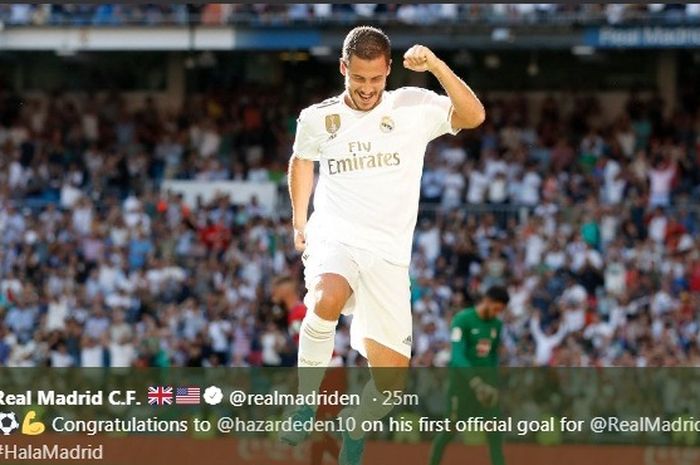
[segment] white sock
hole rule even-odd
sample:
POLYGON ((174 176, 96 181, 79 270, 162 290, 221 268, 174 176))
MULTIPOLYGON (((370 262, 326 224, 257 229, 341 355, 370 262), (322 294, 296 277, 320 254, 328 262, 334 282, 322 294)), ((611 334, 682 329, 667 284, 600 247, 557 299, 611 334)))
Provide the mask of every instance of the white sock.
POLYGON ((319 390, 325 371, 331 360, 335 341, 335 329, 338 321, 331 321, 321 318, 313 311, 308 311, 303 319, 300 330, 298 357, 299 377, 298 394, 309 394, 319 390))
POLYGON ((384 405, 386 396, 378 391, 373 380, 371 378, 364 386, 360 399, 360 403, 352 413, 358 427, 348 433, 354 439, 358 439, 362 437, 364 433, 360 426, 363 421, 370 421, 379 420, 383 418, 393 409, 393 405, 384 405))

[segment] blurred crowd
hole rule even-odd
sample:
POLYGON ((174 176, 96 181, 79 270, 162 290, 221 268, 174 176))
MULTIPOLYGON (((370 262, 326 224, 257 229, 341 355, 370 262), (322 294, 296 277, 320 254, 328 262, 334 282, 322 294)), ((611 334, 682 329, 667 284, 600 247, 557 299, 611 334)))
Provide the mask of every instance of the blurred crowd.
POLYGON ((416 340, 417 364, 443 364, 448 356, 448 318, 465 305, 465 300, 493 284, 507 285, 513 297, 504 318, 504 365, 608 366, 699 365, 700 245, 699 235, 700 161, 698 155, 700 119, 692 97, 685 108, 670 110, 655 94, 643 99, 632 93, 621 115, 605 115, 596 97, 577 97, 568 102, 545 98, 530 122, 531 109, 525 97, 487 102, 489 118, 480 130, 451 140, 443 138, 431 147, 422 181, 424 209, 416 235, 416 250, 412 264, 415 324, 423 328, 416 340))
MULTIPOLYGON (((131 107, 119 93, 87 98, 58 94, 45 98, 27 98, 7 92, 0 94, 0 365, 25 366, 289 366, 295 364, 297 332, 303 314, 300 258, 293 248, 289 220, 283 209, 268 211, 254 199, 239 205, 224 197, 189 206, 179 194, 159 190, 163 179, 236 180, 276 182, 285 196, 285 172, 299 108, 306 105, 272 89, 247 88, 233 94, 190 96, 178 112, 165 111, 149 98, 131 107)), ((411 267, 415 366, 443 366, 449 361, 449 318, 494 283, 507 285, 513 298, 504 316, 503 365, 618 366, 699 365, 700 220, 698 210, 700 178, 698 99, 685 94, 682 106, 667 104, 656 95, 631 93, 621 114, 605 114, 596 95, 558 95, 535 101, 519 95, 507 98, 484 97, 488 119, 480 129, 436 140, 429 146, 422 184, 422 204, 411 267)), ((349 365, 363 363, 349 347, 348 321, 342 320, 337 333, 336 356, 349 365)))
POLYGON ((345 23, 369 19, 400 24, 431 24, 439 22, 473 22, 499 24, 577 24, 581 23, 606 24, 632 23, 638 21, 665 23, 695 23, 700 21, 700 4, 606 4, 600 3, 578 4, 538 3, 524 4, 322 4, 174 4, 170 5, 140 4, 8 4, 0 5, 0 22, 11 26, 32 25, 81 25, 109 26, 134 24, 149 25, 178 25, 193 24, 216 25, 239 23, 270 24, 285 24, 299 22, 335 21, 345 23))

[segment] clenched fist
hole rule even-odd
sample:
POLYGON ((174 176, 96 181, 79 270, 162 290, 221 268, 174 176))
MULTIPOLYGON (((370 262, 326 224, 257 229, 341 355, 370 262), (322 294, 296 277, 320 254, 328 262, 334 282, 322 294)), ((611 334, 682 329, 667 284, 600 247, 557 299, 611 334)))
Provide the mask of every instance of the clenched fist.
POLYGON ((405 68, 414 71, 419 72, 432 71, 439 61, 436 55, 427 47, 420 45, 414 45, 405 52, 403 64, 405 68))

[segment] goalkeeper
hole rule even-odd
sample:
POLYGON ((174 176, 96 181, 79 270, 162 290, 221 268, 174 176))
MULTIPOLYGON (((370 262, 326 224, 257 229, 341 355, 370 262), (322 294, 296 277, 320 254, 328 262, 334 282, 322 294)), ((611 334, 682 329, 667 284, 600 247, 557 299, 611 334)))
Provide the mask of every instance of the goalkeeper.
MULTIPOLYGON (((449 409, 452 422, 472 416, 491 418, 499 414, 496 404, 498 399, 498 390, 496 386, 498 361, 498 350, 500 342, 502 323, 497 317, 507 306, 509 299, 508 291, 503 287, 495 286, 490 288, 476 306, 464 309, 453 316, 451 327, 451 337, 452 345, 448 389, 449 409)), ((442 458, 445 448, 455 435, 454 431, 440 432, 433 442, 430 458, 430 465, 438 465, 442 458)), ((487 435, 492 465, 504 465, 504 460, 501 433, 494 432, 487 435)))

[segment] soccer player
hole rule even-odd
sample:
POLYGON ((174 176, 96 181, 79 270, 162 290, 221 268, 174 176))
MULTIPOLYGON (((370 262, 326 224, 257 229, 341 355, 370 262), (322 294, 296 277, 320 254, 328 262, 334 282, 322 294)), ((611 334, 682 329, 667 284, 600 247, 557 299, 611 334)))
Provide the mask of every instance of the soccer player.
MULTIPOLYGON (((496 286, 489 288, 476 306, 465 309, 453 316, 451 327, 451 338, 452 344, 448 390, 449 407, 452 420, 465 419, 471 416, 481 416, 487 418, 498 416, 496 404, 499 393, 495 384, 502 323, 497 317, 507 306, 509 299, 508 291, 503 287, 496 286)), ((445 448, 455 435, 454 431, 438 433, 433 443, 429 465, 439 465, 445 448)), ((503 465, 502 435, 495 432, 487 435, 492 465, 503 465)))
POLYGON ((296 346, 299 340, 300 327, 307 310, 298 293, 297 289, 297 285, 293 278, 285 275, 274 279, 272 283, 271 299, 274 304, 283 306, 287 316, 288 332, 296 346))
MULTIPOLYGON (((296 283, 291 276, 286 275, 273 279, 272 286, 271 299, 273 303, 283 306, 287 313, 288 331, 294 342, 296 352, 298 346, 300 326, 306 312, 306 308, 298 295, 296 283)), ((333 434, 326 432, 318 432, 312 436, 310 451, 311 458, 310 465, 322 465, 326 454, 330 455, 332 459, 337 460, 339 453, 339 449, 337 441, 333 434)), ((325 372, 325 376, 320 387, 320 391, 331 393, 336 391, 340 393, 344 393, 347 386, 346 374, 342 368, 343 364, 342 357, 334 354, 329 365, 331 368, 325 372)), ((340 414, 341 407, 337 405, 330 405, 326 404, 318 406, 315 417, 318 420, 328 420, 340 414)))
MULTIPOLYGON (((305 109, 300 114, 288 172, 295 245, 305 265, 306 303, 308 310, 301 327, 299 353, 299 392, 304 394, 317 391, 323 375, 321 370, 304 370, 308 368, 327 366, 333 352, 335 331, 340 314, 353 314, 350 345, 366 357, 371 367, 408 367, 413 339, 408 269, 413 233, 416 224, 423 159, 427 143, 444 134, 456 134, 460 129, 478 127, 485 118, 484 108, 470 88, 426 46, 414 45, 403 56, 403 67, 416 72, 429 72, 438 79, 448 96, 415 87, 405 87, 390 92, 385 89, 392 62, 389 38, 380 29, 364 26, 350 30, 344 41, 339 67, 345 82, 345 92, 305 109), (319 162, 320 175, 315 193, 313 214, 308 218, 309 200, 314 186, 314 162, 319 162)), ((384 399, 379 390, 398 387, 377 379, 374 371, 375 380, 367 383, 361 395, 361 404, 352 414, 358 421, 379 419, 387 414, 391 407, 378 407, 370 399, 384 399)), ((361 431, 344 433, 339 460, 341 465, 360 464, 364 444, 361 431)), ((293 416, 298 420, 313 418, 313 405, 296 410, 293 416)), ((300 433, 283 435, 284 441, 294 445, 306 436, 300 433)))

